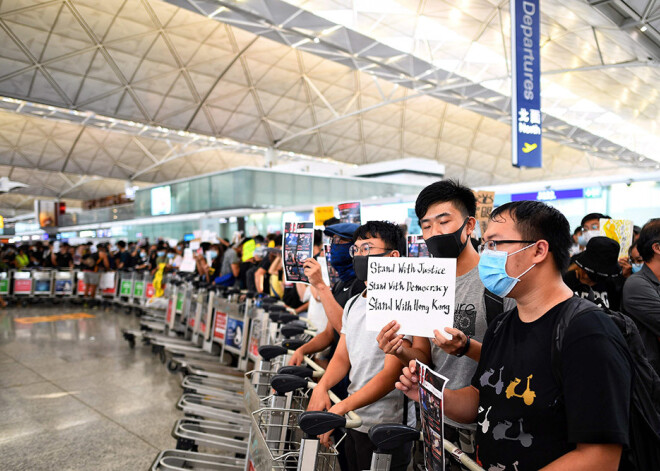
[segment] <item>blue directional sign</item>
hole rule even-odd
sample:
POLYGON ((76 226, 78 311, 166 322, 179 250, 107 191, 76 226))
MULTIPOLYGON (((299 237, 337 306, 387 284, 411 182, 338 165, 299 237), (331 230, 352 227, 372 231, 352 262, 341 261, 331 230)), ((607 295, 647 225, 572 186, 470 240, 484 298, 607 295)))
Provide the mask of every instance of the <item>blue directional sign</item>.
POLYGON ((539 0, 511 0, 512 83, 512 164, 517 167, 542 167, 542 133, 540 87, 540 11, 539 0))

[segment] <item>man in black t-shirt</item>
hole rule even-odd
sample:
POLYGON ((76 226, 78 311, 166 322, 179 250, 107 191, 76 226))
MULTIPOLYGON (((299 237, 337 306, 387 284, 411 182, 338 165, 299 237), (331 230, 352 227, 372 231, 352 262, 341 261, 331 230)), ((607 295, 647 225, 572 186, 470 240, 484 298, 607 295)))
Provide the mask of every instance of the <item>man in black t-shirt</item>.
MULTIPOLYGON (((574 318, 564 331, 562 348, 559 354, 559 378, 554 377, 551 360, 555 321, 563 314, 573 293, 560 276, 569 263, 570 229, 566 218, 554 208, 536 201, 523 201, 505 204, 493 211, 480 251, 479 274, 486 288, 497 295, 511 297, 517 301, 517 308, 492 323, 486 332, 478 366, 470 386, 456 390, 445 389, 444 408, 446 416, 463 423, 477 422, 476 459, 482 468, 511 471, 617 470, 623 447, 627 445, 632 377, 630 358, 624 339, 612 320, 597 307, 574 318)), ((418 394, 414 363, 404 370, 397 387, 414 399, 418 394)))
POLYGON ((66 243, 61 243, 59 252, 53 255, 53 266, 60 268, 73 268, 73 258, 69 252, 69 245, 66 243))

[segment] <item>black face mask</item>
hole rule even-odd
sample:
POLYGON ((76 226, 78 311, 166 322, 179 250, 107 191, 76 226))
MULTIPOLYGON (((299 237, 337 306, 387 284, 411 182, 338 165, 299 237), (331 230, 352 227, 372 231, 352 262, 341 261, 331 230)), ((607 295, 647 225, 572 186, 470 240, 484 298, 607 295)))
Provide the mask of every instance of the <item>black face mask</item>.
POLYGON ((459 229, 453 233, 436 235, 425 240, 427 246, 430 254, 435 258, 457 258, 463 251, 469 240, 469 235, 464 244, 461 240, 461 235, 463 230, 469 219, 468 217, 459 229))
POLYGON ((370 257, 382 257, 390 253, 393 250, 389 250, 381 254, 371 255, 365 256, 355 255, 353 258, 353 267, 355 274, 356 278, 361 281, 366 282, 368 277, 368 262, 370 257))

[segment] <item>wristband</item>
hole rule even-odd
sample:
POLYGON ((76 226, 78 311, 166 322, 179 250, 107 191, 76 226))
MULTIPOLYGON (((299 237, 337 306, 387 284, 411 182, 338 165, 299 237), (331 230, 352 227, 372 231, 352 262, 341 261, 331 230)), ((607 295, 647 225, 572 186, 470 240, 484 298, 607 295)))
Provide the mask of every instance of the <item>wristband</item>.
POLYGON ((464 346, 461 350, 461 351, 454 356, 458 357, 461 357, 465 355, 469 351, 470 343, 470 336, 466 335, 466 342, 464 346))

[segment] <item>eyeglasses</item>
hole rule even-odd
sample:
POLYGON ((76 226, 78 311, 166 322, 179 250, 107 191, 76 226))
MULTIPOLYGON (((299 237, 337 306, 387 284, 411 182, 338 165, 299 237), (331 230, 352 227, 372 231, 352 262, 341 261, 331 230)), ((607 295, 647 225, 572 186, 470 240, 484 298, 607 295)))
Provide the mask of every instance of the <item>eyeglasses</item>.
POLYGON ((582 229, 583 231, 598 230, 600 226, 599 227, 599 223, 595 223, 590 226, 591 227, 586 226, 582 227, 582 229))
POLYGON ((479 245, 478 249, 478 253, 481 254, 486 250, 490 250, 495 251, 497 250, 497 244, 524 243, 528 243, 530 244, 535 243, 538 241, 528 240, 489 240, 479 245))
MULTIPOLYGON (((384 254, 391 252, 394 249, 389 249, 382 247, 375 247, 368 244, 364 244, 360 246, 353 245, 350 247, 349 252, 350 256, 353 257, 360 255, 361 256, 368 256, 372 250, 376 249, 379 250, 385 250, 384 254)), ((382 254, 377 254, 380 255, 382 254)))

